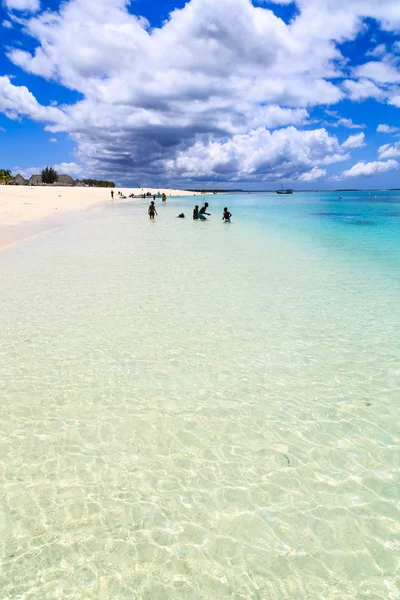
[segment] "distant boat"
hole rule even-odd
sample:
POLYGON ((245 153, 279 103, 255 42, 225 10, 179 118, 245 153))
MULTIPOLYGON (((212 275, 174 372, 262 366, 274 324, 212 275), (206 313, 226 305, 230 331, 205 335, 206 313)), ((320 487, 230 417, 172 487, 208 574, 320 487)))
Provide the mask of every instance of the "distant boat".
POLYGON ((276 193, 280 195, 294 194, 293 193, 293 189, 284 189, 282 185, 281 187, 283 188, 280 190, 276 190, 276 193))

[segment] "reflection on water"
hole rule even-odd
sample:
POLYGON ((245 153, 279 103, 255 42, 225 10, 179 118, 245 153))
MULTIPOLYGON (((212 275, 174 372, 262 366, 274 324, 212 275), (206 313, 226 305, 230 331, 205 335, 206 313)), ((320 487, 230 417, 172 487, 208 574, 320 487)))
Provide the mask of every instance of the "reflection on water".
MULTIPOLYGON (((386 239, 389 248, 392 238, 377 225, 354 237, 346 226, 333 232, 325 219, 293 220, 298 205, 267 206, 261 223, 252 221, 252 205, 237 198, 223 197, 235 217, 231 227, 225 227, 213 197, 212 218, 206 224, 174 218, 189 205, 168 201, 154 224, 148 222, 144 205, 118 205, 82 218, 81 222, 0 253, 3 307, 0 333, 1 449, 0 590, 4 599, 263 598, 322 599, 399 598, 396 576, 399 527, 398 413, 399 377, 399 282, 389 277, 392 263, 374 250, 386 239)), ((260 215, 261 199, 253 199, 255 215, 260 215)))

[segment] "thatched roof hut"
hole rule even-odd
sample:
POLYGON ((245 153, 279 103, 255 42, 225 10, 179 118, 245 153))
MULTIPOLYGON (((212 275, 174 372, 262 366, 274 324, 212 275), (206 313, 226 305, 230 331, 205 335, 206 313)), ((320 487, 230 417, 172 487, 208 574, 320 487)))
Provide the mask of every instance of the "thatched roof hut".
POLYGON ((41 174, 35 174, 31 176, 28 182, 28 185, 43 185, 41 174))
POLYGON ((10 182, 9 185, 27 185, 27 180, 18 173, 10 182))
POLYGON ((16 183, 16 185, 26 185, 43 186, 47 185, 58 186, 70 186, 70 187, 78 185, 80 183, 77 179, 76 182, 70 175, 64 174, 59 175, 57 181, 52 184, 45 184, 42 180, 41 174, 35 174, 30 177, 29 181, 25 181, 20 175, 17 175, 15 179, 19 178, 19 183, 16 183))
POLYGON ((70 175, 64 174, 62 174, 58 176, 58 180, 52 185, 65 186, 73 186, 75 185, 75 181, 70 175))

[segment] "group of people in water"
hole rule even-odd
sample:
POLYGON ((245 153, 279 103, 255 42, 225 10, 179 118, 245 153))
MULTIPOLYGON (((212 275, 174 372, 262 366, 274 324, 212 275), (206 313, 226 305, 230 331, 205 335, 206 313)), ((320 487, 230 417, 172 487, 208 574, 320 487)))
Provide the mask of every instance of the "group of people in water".
MULTIPOLYGON (((153 197, 154 202, 155 201, 157 197, 162 199, 162 202, 166 202, 167 198, 166 194, 164 193, 160 194, 160 192, 159 191, 157 195, 150 193, 152 192, 146 192, 148 193, 144 193, 137 195, 133 193, 129 195, 129 198, 140 198, 153 197)), ((118 191, 118 197, 121 199, 126 199, 127 197, 120 191, 118 191)), ((111 198, 113 201, 114 197, 114 190, 111 190, 110 195, 111 193, 111 198)))
MULTIPOLYGON (((206 221, 208 216, 212 215, 208 212, 209 202, 204 202, 203 206, 199 209, 199 205, 195 205, 193 212, 193 220, 199 220, 206 221)), ((155 201, 157 196, 152 194, 148 192, 142 195, 136 196, 132 193, 129 198, 143 197, 144 198, 153 196, 153 199, 150 204, 148 210, 149 219, 154 220, 155 216, 158 215, 155 205, 155 201)), ((225 223, 230 223, 232 215, 229 211, 227 207, 224 207, 222 219, 225 223)), ((167 198, 165 193, 159 194, 158 193, 158 197, 161 197, 162 202, 166 202, 167 198)), ((126 199, 126 197, 119 190, 118 193, 119 198, 126 199)), ((180 213, 177 218, 185 218, 185 213, 180 213)), ((114 200, 114 190, 111 190, 111 199, 114 200)))
MULTIPOLYGON (((207 212, 209 205, 206 201, 200 210, 198 205, 196 205, 193 211, 193 220, 207 220, 206 215, 210 217, 211 213, 207 212)), ((148 214, 150 219, 154 219, 158 214, 156 209, 154 200, 152 200, 149 206, 148 210, 148 214)), ((230 223, 232 215, 229 211, 227 207, 225 207, 223 213, 222 220, 226 223, 230 223)), ((185 218, 184 213, 180 213, 177 218, 185 218)))

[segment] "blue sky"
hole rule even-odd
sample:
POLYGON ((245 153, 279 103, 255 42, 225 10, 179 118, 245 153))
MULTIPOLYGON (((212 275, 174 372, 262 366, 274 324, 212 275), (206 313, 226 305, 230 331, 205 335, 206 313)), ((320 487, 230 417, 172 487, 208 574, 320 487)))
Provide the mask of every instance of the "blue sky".
POLYGON ((28 175, 49 164, 75 177, 111 178, 119 184, 238 187, 249 189, 272 189, 282 182, 299 189, 400 187, 400 3, 396 0, 283 0, 272 2, 243 0, 137 1, 111 0, 102 4, 94 0, 45 1, 35 0, 4 0, 0 10, 0 167, 28 175))

